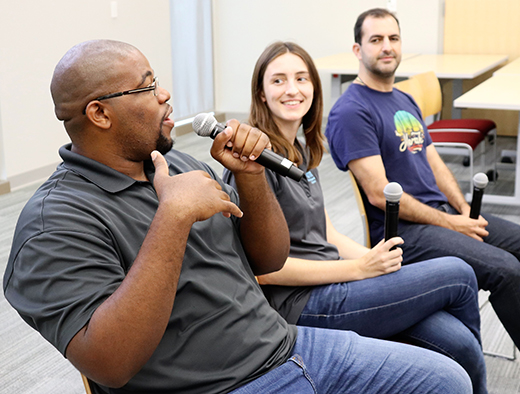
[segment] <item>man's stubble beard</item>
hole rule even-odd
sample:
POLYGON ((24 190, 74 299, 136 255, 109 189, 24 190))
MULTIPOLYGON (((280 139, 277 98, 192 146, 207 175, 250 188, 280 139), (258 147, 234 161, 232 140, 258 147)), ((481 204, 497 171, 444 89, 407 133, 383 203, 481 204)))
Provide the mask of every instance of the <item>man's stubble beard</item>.
POLYGON ((163 155, 164 155, 170 151, 173 147, 174 143, 174 139, 171 137, 167 137, 160 133, 157 139, 156 146, 156 150, 162 154, 163 155))

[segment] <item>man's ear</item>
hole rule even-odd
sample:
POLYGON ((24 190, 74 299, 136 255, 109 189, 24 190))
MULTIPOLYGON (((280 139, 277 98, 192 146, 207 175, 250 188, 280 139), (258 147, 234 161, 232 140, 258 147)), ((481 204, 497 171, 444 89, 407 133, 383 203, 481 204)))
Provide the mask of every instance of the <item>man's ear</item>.
POLYGON ((361 60, 361 45, 357 43, 354 43, 352 49, 353 52, 356 57, 360 60, 361 60))
POLYGON ((111 112, 108 106, 98 101, 92 101, 88 103, 85 111, 86 115, 91 122, 98 127, 104 129, 108 129, 112 125, 111 116, 111 112))

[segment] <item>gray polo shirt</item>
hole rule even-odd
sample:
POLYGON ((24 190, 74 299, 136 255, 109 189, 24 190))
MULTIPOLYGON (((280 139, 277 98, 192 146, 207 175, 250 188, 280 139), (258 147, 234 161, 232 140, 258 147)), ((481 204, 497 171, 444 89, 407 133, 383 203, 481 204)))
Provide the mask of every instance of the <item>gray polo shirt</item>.
MULTIPOLYGON (((282 209, 289 228, 291 241, 290 256, 308 260, 336 260, 340 258, 337 247, 327 242, 326 231, 326 220, 323 194, 317 168, 307 171, 307 159, 304 147, 297 142, 296 147, 303 153, 304 163, 299 167, 305 171, 305 175, 299 182, 266 169, 266 177, 282 209)), ((271 306, 275 309, 291 324, 296 324, 309 298, 313 287, 295 287, 271 285, 261 286, 271 306)), ((223 179, 234 186, 233 174, 225 169, 223 179)))
MULTIPOLYGON (((97 307, 118 288, 135 259, 158 207, 158 198, 151 182, 139 182, 104 165, 72 152, 69 145, 59 149, 63 162, 28 202, 19 219, 4 279, 4 295, 26 322, 37 330, 63 354, 74 335, 87 323, 97 307)), ((137 392, 148 393, 162 392, 213 393, 226 392, 261 375, 286 361, 296 340, 296 330, 269 307, 255 279, 242 248, 238 233, 238 219, 217 214, 205 221, 194 223, 188 240, 176 297, 170 320, 163 338, 153 355, 139 373, 122 389, 109 391, 115 393, 137 392)), ((178 151, 171 151, 166 157, 169 163, 170 175, 196 170, 206 171, 223 186, 233 202, 238 203, 237 193, 220 180, 208 166, 178 151)), ((154 168, 151 161, 145 163, 146 175, 153 182, 154 168)))

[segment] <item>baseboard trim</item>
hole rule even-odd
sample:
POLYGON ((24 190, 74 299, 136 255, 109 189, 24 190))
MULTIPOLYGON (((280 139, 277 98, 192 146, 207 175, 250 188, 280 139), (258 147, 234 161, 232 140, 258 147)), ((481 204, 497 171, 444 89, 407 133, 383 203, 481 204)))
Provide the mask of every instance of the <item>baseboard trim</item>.
POLYGON ((13 191, 28 185, 33 184, 37 182, 43 182, 55 171, 57 166, 59 162, 51 164, 29 171, 8 178, 8 183, 9 181, 11 187, 11 191, 13 191))
POLYGON ((11 191, 10 182, 6 180, 0 180, 0 195, 9 193, 11 191))

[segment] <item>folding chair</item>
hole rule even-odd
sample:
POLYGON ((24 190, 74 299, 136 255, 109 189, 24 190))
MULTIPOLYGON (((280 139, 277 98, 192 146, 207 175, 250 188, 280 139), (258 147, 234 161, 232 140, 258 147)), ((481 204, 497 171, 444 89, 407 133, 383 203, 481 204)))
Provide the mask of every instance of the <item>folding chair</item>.
POLYGON ((82 379, 85 389, 86 394, 92 394, 91 387, 90 389, 90 384, 87 377, 85 375, 81 374, 82 379))

